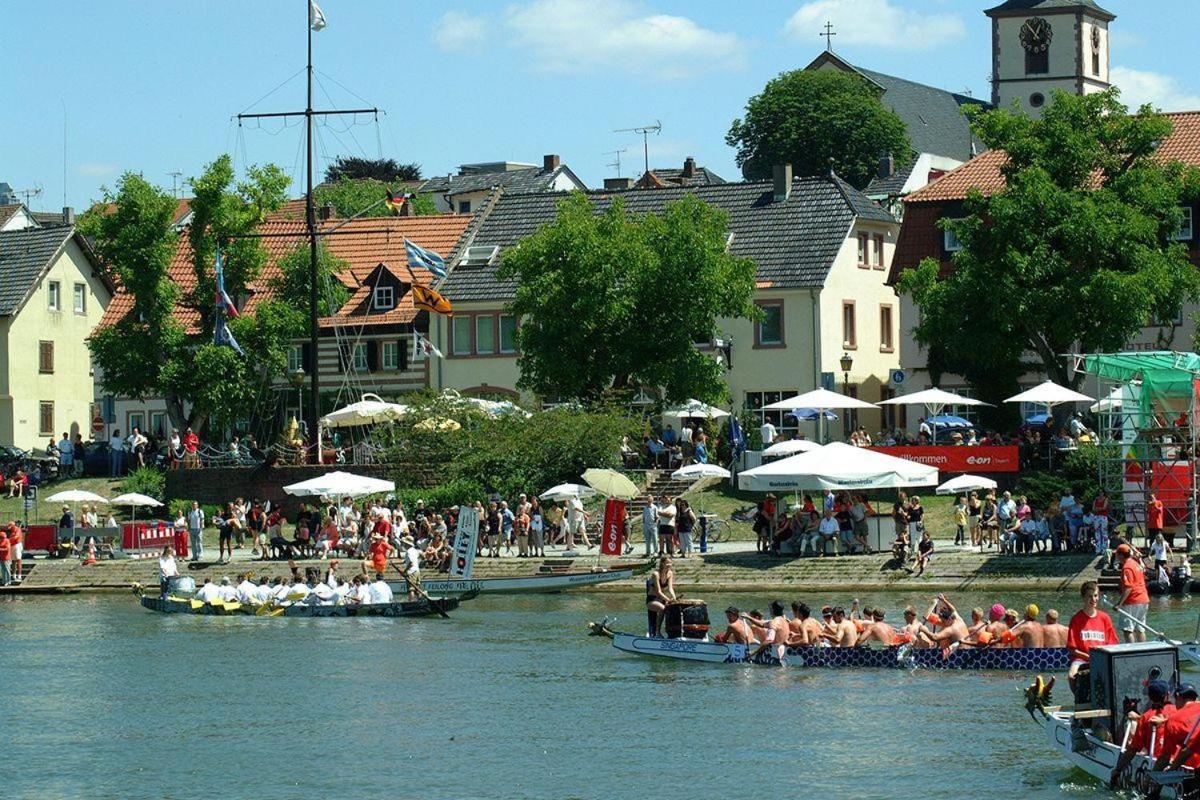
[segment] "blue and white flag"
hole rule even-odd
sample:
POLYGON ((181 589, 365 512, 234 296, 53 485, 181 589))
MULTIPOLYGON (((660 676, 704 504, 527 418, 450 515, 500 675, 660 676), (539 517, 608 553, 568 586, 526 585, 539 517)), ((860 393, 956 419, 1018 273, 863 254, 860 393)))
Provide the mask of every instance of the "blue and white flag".
POLYGON ((237 317, 238 313, 235 305, 226 293, 224 286, 223 266, 219 246, 216 251, 215 266, 215 303, 214 326, 214 344, 218 346, 227 345, 240 355, 245 356, 244 352, 236 340, 232 332, 228 327, 226 317, 237 317))
POLYGON ((732 453, 732 460, 737 461, 745 450, 747 444, 746 439, 742 431, 736 415, 729 416, 729 430, 732 453))
POLYGON ((410 268, 423 268, 439 278, 446 278, 445 261, 440 255, 432 251, 428 250, 405 238, 404 243, 410 268))

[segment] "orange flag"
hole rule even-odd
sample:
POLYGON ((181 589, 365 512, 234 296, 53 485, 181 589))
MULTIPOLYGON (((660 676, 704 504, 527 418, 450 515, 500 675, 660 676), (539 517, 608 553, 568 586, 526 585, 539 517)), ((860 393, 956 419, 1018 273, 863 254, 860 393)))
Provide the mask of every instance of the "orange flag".
POLYGON ((450 300, 435 290, 420 284, 414 283, 412 287, 413 303, 416 308, 430 312, 453 317, 453 309, 450 300))

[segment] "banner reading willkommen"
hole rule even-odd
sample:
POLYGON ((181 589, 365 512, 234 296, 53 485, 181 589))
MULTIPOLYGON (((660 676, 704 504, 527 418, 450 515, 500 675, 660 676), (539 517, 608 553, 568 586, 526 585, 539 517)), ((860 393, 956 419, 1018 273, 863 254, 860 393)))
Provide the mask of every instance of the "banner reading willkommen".
POLYGON ((460 506, 455 539, 454 552, 449 575, 456 577, 469 578, 472 572, 473 562, 476 552, 476 546, 479 530, 479 515, 473 506, 460 506))
POLYGON ((611 498, 606 501, 603 518, 600 553, 605 555, 616 556, 621 554, 623 542, 626 514, 626 505, 624 501, 611 498))

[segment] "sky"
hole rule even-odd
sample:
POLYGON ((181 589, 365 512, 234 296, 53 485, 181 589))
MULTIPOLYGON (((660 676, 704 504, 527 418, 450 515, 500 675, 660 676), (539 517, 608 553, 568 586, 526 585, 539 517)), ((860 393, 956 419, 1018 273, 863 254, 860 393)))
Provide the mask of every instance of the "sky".
MULTIPOLYGON (((651 167, 679 166, 688 155, 729 180, 740 176, 724 136, 751 96, 775 75, 805 66, 826 46, 820 34, 826 20, 834 25, 833 50, 856 65, 983 98, 990 97, 990 23, 981 11, 999 0, 512 0, 508 3, 465 0, 319 0, 329 26, 314 35, 317 108, 379 107, 382 114, 332 118, 317 128, 318 170, 336 155, 380 156, 420 164, 425 175, 448 174, 464 163, 501 160, 541 163, 542 154, 557 154, 590 186, 616 174, 613 151, 621 150, 621 175, 642 173, 642 138, 622 129, 661 122, 662 132, 649 138, 651 167)), ((63 0, 50 6, 31 0, 4 0, 3 25, 8 77, 0 86, 0 178, 18 190, 42 188, 29 202, 34 209, 85 208, 128 169, 172 190, 176 171, 183 182, 223 152, 233 153, 238 166, 276 162, 293 176, 293 195, 303 193, 302 127, 277 120, 237 125, 235 114, 303 109, 307 0, 63 0)), ((1100 0, 1118 19, 1112 24, 1114 80, 1132 105, 1150 101, 1166 110, 1200 109, 1200 79, 1192 61, 1195 0, 1100 0)))

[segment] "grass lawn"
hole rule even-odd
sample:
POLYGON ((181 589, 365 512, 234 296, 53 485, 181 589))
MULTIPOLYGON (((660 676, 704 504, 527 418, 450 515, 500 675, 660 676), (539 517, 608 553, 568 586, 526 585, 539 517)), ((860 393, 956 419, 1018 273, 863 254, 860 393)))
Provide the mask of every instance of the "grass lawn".
MULTIPOLYGON (((91 492, 107 498, 113 497, 122 493, 121 482, 103 478, 81 478, 57 481, 43 487, 39 487, 39 497, 27 514, 30 524, 56 522, 61 514, 61 504, 47 502, 45 498, 64 490, 79 489, 91 492)), ((10 498, 0 495, 0 521, 25 520, 24 498, 10 498)), ((116 506, 113 510, 119 521, 129 518, 129 508, 116 506)), ((99 512, 102 523, 108 507, 102 504, 99 512)), ((140 509, 140 515, 145 517, 146 509, 140 509)))

